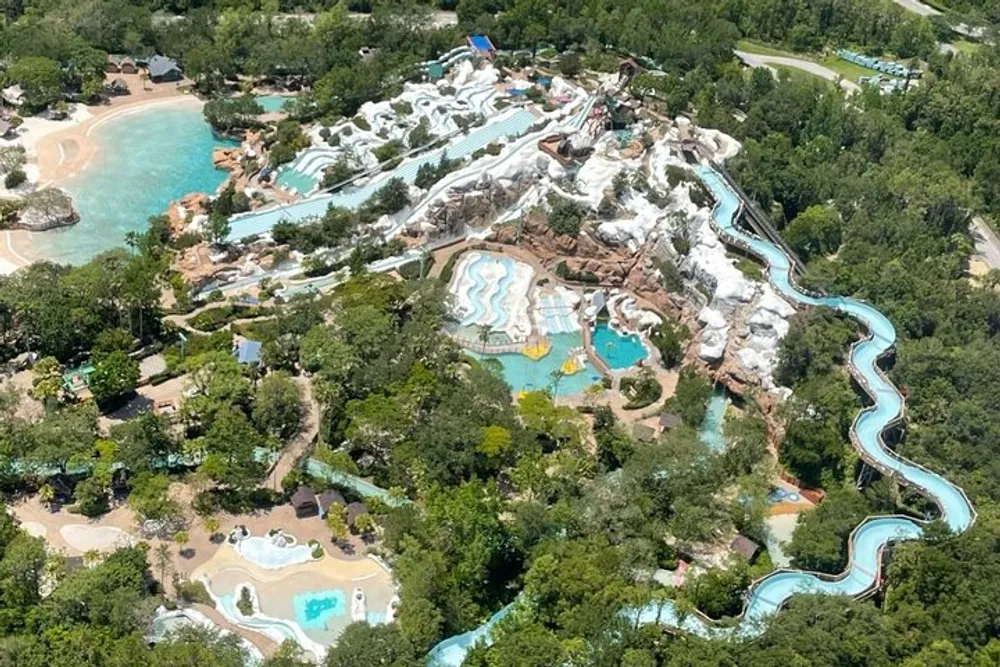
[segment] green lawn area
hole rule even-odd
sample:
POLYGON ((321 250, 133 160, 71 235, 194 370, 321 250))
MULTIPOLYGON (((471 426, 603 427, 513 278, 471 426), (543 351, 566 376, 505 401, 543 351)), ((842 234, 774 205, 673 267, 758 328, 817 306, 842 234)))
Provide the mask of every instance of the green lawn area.
POLYGON ((981 48, 981 44, 980 44, 965 40, 957 40, 949 43, 954 47, 962 54, 971 56, 977 52, 981 48))
POLYGON ((803 57, 801 55, 762 43, 750 40, 739 40, 737 43, 737 49, 746 52, 764 55, 790 57, 803 57))
POLYGON ((849 62, 839 58, 836 54, 831 54, 827 56, 814 58, 817 62, 838 73, 845 79, 857 83, 860 76, 872 76, 878 74, 878 72, 849 62))
POLYGON ((830 86, 835 86, 834 82, 804 70, 792 67, 781 65, 772 65, 782 76, 786 76, 793 81, 818 81, 830 86))

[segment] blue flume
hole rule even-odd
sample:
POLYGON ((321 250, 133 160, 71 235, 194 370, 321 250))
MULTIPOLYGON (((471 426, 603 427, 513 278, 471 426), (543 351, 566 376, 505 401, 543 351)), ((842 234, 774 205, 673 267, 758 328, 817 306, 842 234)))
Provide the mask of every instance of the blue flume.
MULTIPOLYGON (((868 304, 847 297, 806 294, 793 285, 790 259, 775 245, 739 229, 736 222, 742 205, 739 198, 713 168, 702 166, 696 172, 717 199, 711 218, 720 235, 766 261, 769 281, 778 291, 798 304, 831 308, 857 319, 867 332, 867 337, 850 348, 849 370, 875 403, 860 412, 852 425, 851 440, 863 459, 881 472, 920 490, 938 505, 942 520, 956 533, 964 532, 975 522, 976 514, 964 491, 946 479, 892 452, 884 443, 881 433, 903 417, 903 397, 877 366, 877 360, 891 350, 896 340, 895 328, 883 314, 868 304)), ((761 622, 778 611, 791 596, 802 593, 860 596, 878 584, 882 549, 890 542, 919 539, 923 533, 923 522, 903 515, 866 518, 849 537, 849 560, 847 569, 838 576, 787 569, 777 570, 753 583, 739 624, 723 628, 714 626, 710 620, 698 614, 679 614, 673 601, 669 600, 627 612, 641 623, 658 623, 703 636, 751 636, 763 630, 761 622)), ((489 641, 489 635, 498 620, 512 609, 510 604, 479 628, 441 643, 432 650, 427 663, 434 667, 459 667, 473 644, 480 640, 489 641)))

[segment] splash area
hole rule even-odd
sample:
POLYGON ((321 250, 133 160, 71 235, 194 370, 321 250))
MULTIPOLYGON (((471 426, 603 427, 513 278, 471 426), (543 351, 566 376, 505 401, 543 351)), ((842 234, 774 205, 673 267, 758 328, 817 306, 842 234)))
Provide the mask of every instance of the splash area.
POLYGON ((165 213, 170 202, 192 192, 214 193, 226 178, 226 172, 215 168, 212 163, 212 150, 218 146, 237 146, 235 142, 217 140, 202 116, 201 105, 187 101, 177 104, 157 105, 137 110, 94 126, 92 137, 97 146, 97 154, 80 173, 63 183, 63 187, 72 197, 81 220, 71 227, 45 232, 33 244, 39 259, 75 264, 84 263, 99 253, 123 245, 127 233, 146 231, 148 217, 165 213))
POLYGON ((383 623, 392 617, 395 594, 391 573, 383 564, 371 558, 344 558, 333 545, 323 544, 325 555, 320 559, 278 566, 272 559, 263 565, 247 557, 236 545, 227 543, 192 573, 192 579, 202 581, 227 620, 237 626, 259 632, 277 641, 292 640, 321 659, 326 647, 334 644, 344 628, 354 620, 365 620, 371 623, 383 623), (253 613, 248 615, 241 611, 239 603, 248 593, 252 603, 253 613))
POLYGON ((260 95, 255 97, 255 101, 261 106, 265 113, 277 113, 283 111, 285 103, 295 98, 281 95, 260 95))
POLYGON ((576 313, 580 297, 564 287, 533 286, 534 272, 530 265, 499 254, 471 251, 460 258, 448 289, 455 298, 454 322, 448 329, 449 333, 476 358, 494 360, 500 364, 503 376, 514 392, 549 390, 556 396, 567 396, 581 393, 586 387, 601 380, 601 375, 588 361, 583 349, 584 343, 576 313))
POLYGON ((647 357, 647 352, 638 334, 623 334, 609 326, 608 322, 603 321, 596 324, 592 338, 593 349, 612 370, 620 370, 629 368, 636 365, 647 357))

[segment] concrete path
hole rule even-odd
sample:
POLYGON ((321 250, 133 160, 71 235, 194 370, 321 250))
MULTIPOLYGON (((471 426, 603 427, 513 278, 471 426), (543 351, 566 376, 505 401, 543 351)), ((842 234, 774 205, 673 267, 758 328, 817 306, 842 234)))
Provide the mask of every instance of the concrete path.
POLYGON ((801 70, 839 84, 845 90, 849 92, 856 92, 861 89, 856 83, 842 78, 838 73, 826 67, 811 61, 794 57, 757 54, 736 50, 734 54, 750 67, 765 67, 776 73, 775 66, 789 67, 801 70))
POLYGON ((981 217, 977 216, 973 218, 970 230, 972 238, 974 242, 977 254, 988 264, 990 268, 1000 268, 1000 236, 991 228, 986 223, 981 217))

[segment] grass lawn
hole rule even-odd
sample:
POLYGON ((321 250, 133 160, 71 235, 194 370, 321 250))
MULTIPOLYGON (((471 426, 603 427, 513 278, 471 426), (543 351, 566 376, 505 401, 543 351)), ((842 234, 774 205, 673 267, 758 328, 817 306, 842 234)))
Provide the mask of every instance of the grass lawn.
POLYGON ((751 40, 739 40, 737 43, 737 49, 745 52, 763 55, 790 57, 801 57, 805 59, 810 59, 806 56, 804 56, 769 45, 751 40))
POLYGON ((772 65, 780 74, 787 77, 793 81, 818 81, 830 86, 835 86, 834 82, 804 70, 792 67, 781 65, 772 65))
POLYGON ((879 73, 875 70, 869 69, 844 60, 840 58, 835 54, 831 54, 827 56, 814 59, 819 63, 839 74, 845 79, 854 83, 858 83, 858 78, 862 76, 872 76, 879 73))
POLYGON ((950 44, 954 47, 962 54, 971 56, 977 52, 981 47, 981 45, 977 43, 965 40, 956 40, 950 44))

